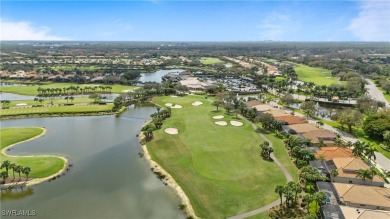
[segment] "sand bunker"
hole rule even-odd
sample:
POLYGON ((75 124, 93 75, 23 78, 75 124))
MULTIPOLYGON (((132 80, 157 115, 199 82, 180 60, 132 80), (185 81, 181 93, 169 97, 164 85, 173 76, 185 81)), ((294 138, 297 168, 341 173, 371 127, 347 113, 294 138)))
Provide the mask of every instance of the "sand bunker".
POLYGON ((225 121, 218 121, 214 123, 217 125, 222 126, 226 126, 227 124, 227 122, 225 121))
POLYGON ((241 126, 244 124, 242 122, 234 121, 230 121, 230 124, 234 126, 241 126))
POLYGON ((174 128, 168 128, 164 130, 167 134, 175 135, 178 134, 178 129, 174 128))
POLYGON ((131 92, 133 90, 122 90, 122 92, 127 93, 127 92, 131 92))
POLYGON ((180 105, 175 104, 175 105, 171 103, 166 103, 165 106, 177 109, 180 108, 182 108, 182 106, 180 105))
POLYGON ((199 101, 195 101, 195 102, 191 104, 194 106, 198 106, 203 104, 203 102, 199 101))
POLYGON ((222 115, 217 115, 219 116, 214 116, 211 118, 216 119, 221 119, 225 117, 222 115))
POLYGON ((175 98, 179 96, 171 95, 170 97, 175 98))
POLYGON ((16 104, 16 106, 27 106, 29 104, 25 103, 18 103, 20 104, 16 104))

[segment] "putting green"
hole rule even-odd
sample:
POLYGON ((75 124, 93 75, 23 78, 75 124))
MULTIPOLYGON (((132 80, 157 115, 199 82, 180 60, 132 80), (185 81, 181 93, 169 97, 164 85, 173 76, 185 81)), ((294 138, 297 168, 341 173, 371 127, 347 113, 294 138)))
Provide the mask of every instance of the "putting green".
MULTIPOLYGON (((35 178, 42 178, 47 177, 58 172, 62 169, 64 165, 64 161, 57 157, 44 157, 40 156, 28 157, 12 157, 5 155, 2 152, 0 156, 2 162, 8 160, 12 163, 26 167, 31 167, 31 172, 28 177, 35 178)), ((44 130, 43 128, 33 127, 27 128, 4 128, 0 129, 0 143, 1 149, 13 144, 30 139, 42 134, 44 130)), ((12 170, 9 170, 9 177, 13 177, 12 174, 12 170)), ((19 174, 15 173, 17 178, 19 174)))
POLYGON ((171 174, 188 196, 197 215, 202 218, 224 218, 242 213, 261 207, 278 199, 278 195, 274 191, 275 185, 286 183, 286 179, 281 171, 275 163, 263 160, 260 155, 260 148, 261 138, 257 135, 249 122, 243 119, 236 119, 234 115, 224 115, 224 121, 228 122, 235 120, 242 122, 244 126, 236 127, 231 125, 223 126, 218 126, 214 124, 216 120, 211 117, 223 114, 223 111, 215 112, 215 107, 211 106, 213 100, 199 96, 173 97, 159 97, 152 100, 160 106, 174 102, 183 106, 182 110, 172 110, 172 117, 166 120, 162 128, 154 132, 154 138, 147 146, 152 158, 171 174), (164 130, 170 127, 174 127, 181 131, 179 135, 167 135, 164 130), (202 107, 191 107, 194 100, 203 102, 202 107))
POLYGON ((225 62, 217 58, 207 57, 202 57, 200 60, 201 63, 206 65, 213 64, 222 63, 225 62))

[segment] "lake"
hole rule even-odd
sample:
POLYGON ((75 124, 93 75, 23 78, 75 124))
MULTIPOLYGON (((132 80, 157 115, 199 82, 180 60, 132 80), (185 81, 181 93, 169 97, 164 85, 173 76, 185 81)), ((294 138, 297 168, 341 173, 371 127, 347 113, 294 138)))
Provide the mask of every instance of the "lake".
POLYGON ((153 107, 142 107, 134 108, 130 107, 121 117, 110 116, 45 118, 22 119, 1 121, 1 127, 14 127, 37 126, 44 127, 48 130, 44 137, 20 144, 11 149, 8 153, 15 155, 46 154, 64 155, 73 165, 65 175, 58 179, 33 186, 29 189, 19 190, 1 194, 1 210, 35 210, 38 218, 154 218, 184 218, 185 214, 178 209, 179 199, 172 189, 166 186, 151 172, 146 160, 139 157, 140 148, 137 135, 145 121, 149 119, 149 115, 157 110, 153 107))

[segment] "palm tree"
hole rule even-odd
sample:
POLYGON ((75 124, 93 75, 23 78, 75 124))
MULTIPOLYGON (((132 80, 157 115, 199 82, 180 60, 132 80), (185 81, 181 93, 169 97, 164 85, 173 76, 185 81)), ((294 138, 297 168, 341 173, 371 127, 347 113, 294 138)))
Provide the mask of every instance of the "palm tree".
POLYGON ((294 199, 295 203, 297 203, 298 193, 302 192, 302 189, 299 183, 296 183, 292 181, 289 181, 287 185, 289 186, 294 193, 294 199))
POLYGON ((361 178, 363 181, 365 185, 366 178, 367 179, 373 180, 371 179, 373 179, 373 175, 371 170, 367 169, 360 169, 356 172, 358 173, 356 177, 359 178, 361 178))
POLYGON ((19 177, 19 182, 21 178, 20 173, 22 172, 23 168, 21 165, 17 165, 15 168, 15 171, 18 173, 19 177))
POLYGON ((26 176, 27 179, 25 180, 28 181, 28 178, 29 174, 31 171, 30 167, 24 167, 22 170, 22 171, 26 176))
POLYGON ((9 168, 12 169, 13 173, 13 179, 15 179, 15 175, 14 172, 15 174, 15 169, 16 165, 17 164, 13 163, 11 164, 10 164, 9 168))
POLYGON ((68 105, 68 103, 69 97, 67 96, 64 98, 67 102, 68 105))
POLYGON ((281 207, 281 208, 280 208, 282 212, 282 206, 283 201, 282 199, 284 190, 284 186, 280 185, 277 185, 275 189, 275 193, 278 193, 280 197, 281 205, 280 203, 281 207))
POLYGON ((4 183, 5 183, 6 178, 7 180, 8 175, 9 174, 5 171, 1 172, 0 174, 2 178, 4 183))
POLYGON ((357 141, 354 143, 354 147, 352 151, 355 156, 357 156, 361 157, 364 153, 364 151, 366 146, 365 142, 357 141))
POLYGON ((72 96, 71 96, 69 98, 73 104, 74 97, 72 96))
POLYGON ((10 161, 6 160, 5 160, 0 167, 1 169, 3 168, 7 169, 6 170, 8 176, 8 171, 10 167, 11 163, 10 161))
POLYGON ((364 155, 367 156, 369 164, 372 165, 371 161, 373 157, 375 160, 376 158, 376 157, 375 153, 376 149, 370 146, 369 146, 365 148, 364 149, 364 155))

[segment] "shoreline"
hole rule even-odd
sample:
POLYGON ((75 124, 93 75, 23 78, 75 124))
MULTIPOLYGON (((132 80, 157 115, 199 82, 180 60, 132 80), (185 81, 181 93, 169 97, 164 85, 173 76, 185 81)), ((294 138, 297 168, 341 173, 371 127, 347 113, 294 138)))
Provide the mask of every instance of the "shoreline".
POLYGON ((60 175, 64 172, 65 172, 68 166, 68 161, 65 157, 61 156, 51 155, 32 155, 20 156, 10 155, 6 153, 7 149, 9 149, 14 146, 18 144, 26 142, 42 137, 46 134, 46 129, 41 127, 35 127, 43 130, 44 131, 40 134, 31 138, 21 141, 15 143, 3 148, 0 152, 2 154, 5 156, 12 157, 53 157, 58 158, 64 161, 64 165, 61 170, 49 176, 41 178, 32 178, 31 180, 20 182, 15 182, 11 183, 3 184, 0 186, 14 185, 25 184, 26 186, 30 186, 38 184, 48 180, 58 175, 60 175))
POLYGON ((77 113, 55 113, 51 114, 47 113, 43 115, 42 115, 38 113, 29 114, 17 115, 4 116, 0 116, 0 121, 2 120, 21 119, 40 118, 62 117, 72 117, 91 116, 100 116, 111 115, 115 115, 116 112, 108 112, 103 111, 99 112, 93 112, 85 114, 77 113))
MULTIPOLYGON (((183 205, 185 205, 185 209, 182 210, 187 214, 187 215, 196 219, 200 218, 195 214, 195 213, 188 197, 180 186, 171 175, 156 162, 152 159, 147 148, 146 144, 139 143, 141 144, 141 148, 143 155, 143 156, 147 161, 150 167, 159 172, 166 176, 165 177, 162 181, 166 183, 168 186, 172 188, 179 197, 183 205)), ((143 136, 142 130, 139 135, 140 137, 140 142, 144 139, 144 134, 143 136)), ((146 124, 149 122, 145 123, 146 124)))

